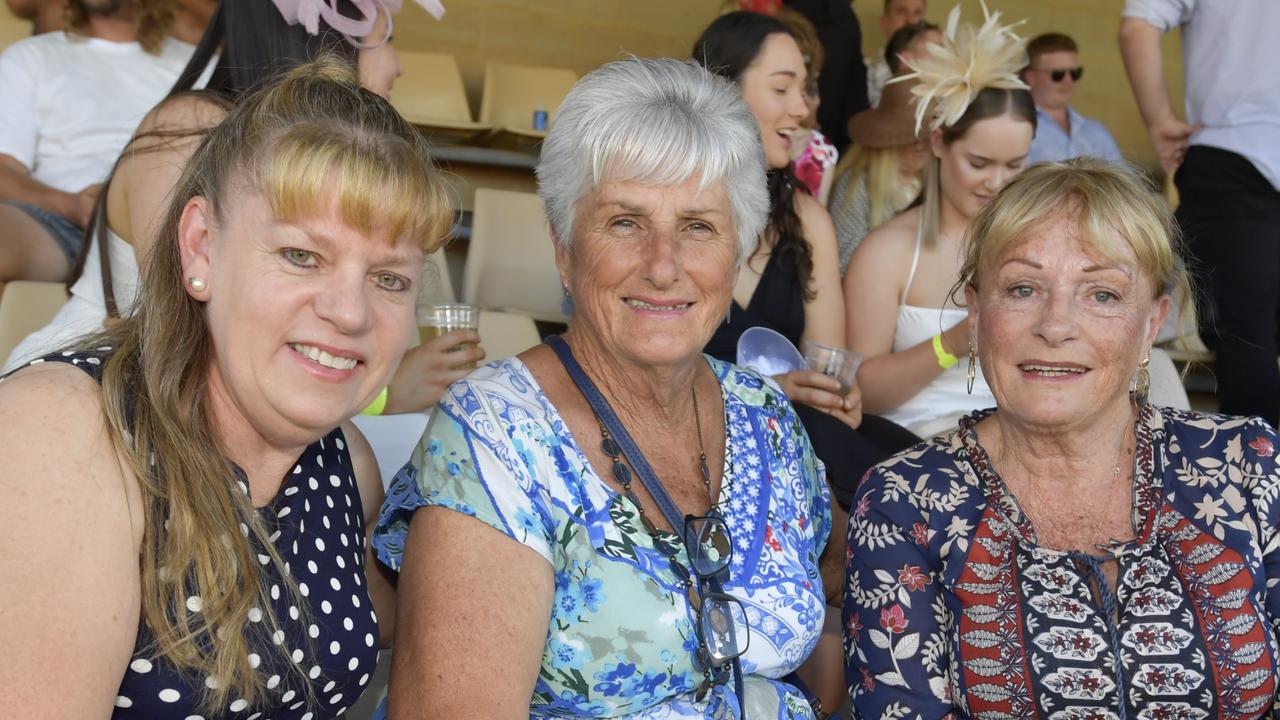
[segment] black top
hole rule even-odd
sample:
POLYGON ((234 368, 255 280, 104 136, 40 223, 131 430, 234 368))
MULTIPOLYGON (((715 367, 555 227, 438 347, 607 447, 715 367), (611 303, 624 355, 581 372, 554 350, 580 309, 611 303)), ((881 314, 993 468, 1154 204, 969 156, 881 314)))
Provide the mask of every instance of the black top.
POLYGON ((734 301, 726 321, 719 325, 704 349, 707 354, 727 362, 736 363, 737 342, 742 333, 751 327, 762 326, 780 333, 799 348, 805 325, 804 301, 794 252, 775 250, 770 255, 756 288, 746 308, 734 301))
POLYGON ((835 147, 843 153, 849 141, 847 123, 851 116, 869 107, 867 88, 867 70, 862 55, 860 26, 848 0, 785 0, 785 5, 801 13, 814 24, 825 52, 825 59, 818 81, 821 104, 816 115, 822 132, 835 147))

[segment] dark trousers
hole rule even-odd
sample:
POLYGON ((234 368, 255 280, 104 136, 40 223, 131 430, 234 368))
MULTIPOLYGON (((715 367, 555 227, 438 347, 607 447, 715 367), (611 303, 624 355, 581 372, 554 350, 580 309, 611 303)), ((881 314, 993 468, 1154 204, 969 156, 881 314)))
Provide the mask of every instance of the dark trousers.
POLYGON ((854 430, 835 417, 806 405, 797 402, 794 407, 808 435, 815 454, 827 467, 827 476, 839 504, 847 510, 862 478, 872 466, 911 446, 920 442, 920 438, 901 426, 878 416, 865 415, 859 428, 854 430))
POLYGON ((1221 413, 1259 416, 1275 426, 1280 418, 1280 369, 1276 363, 1280 333, 1280 194, 1249 160, 1238 154, 1211 147, 1192 146, 1174 177, 1181 199, 1176 215, 1186 237, 1190 265, 1197 288, 1201 336, 1208 347, 1216 352, 1215 371, 1221 413))

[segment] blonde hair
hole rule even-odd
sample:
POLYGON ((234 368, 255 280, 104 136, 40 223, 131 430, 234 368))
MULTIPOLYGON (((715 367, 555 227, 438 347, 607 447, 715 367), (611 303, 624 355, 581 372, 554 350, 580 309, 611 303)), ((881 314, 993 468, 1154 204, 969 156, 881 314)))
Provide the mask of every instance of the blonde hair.
POLYGON ((1082 240, 1113 262, 1127 262, 1130 256, 1135 257, 1137 270, 1152 280, 1157 298, 1168 293, 1178 304, 1190 298, 1190 284, 1180 257, 1180 234, 1167 204, 1132 173, 1114 164, 1092 158, 1082 157, 1062 162, 1038 164, 1014 177, 971 222, 965 240, 966 253, 958 287, 969 286, 976 288, 1010 248, 1024 241, 1046 223, 1065 216, 1076 224, 1082 240))
POLYGON ((835 169, 835 183, 847 176, 847 191, 837 201, 839 205, 832 214, 838 216, 846 211, 848 204, 852 202, 853 191, 859 179, 865 180, 869 202, 868 231, 893 218, 898 213, 895 205, 896 189, 901 182, 899 175, 899 148, 872 148, 854 143, 840 160, 835 169))
POLYGON ((268 637, 279 628, 257 553, 266 555, 299 610, 307 607, 248 496, 232 483, 236 470, 225 454, 208 416, 207 379, 215 354, 203 306, 184 290, 177 234, 182 211, 193 197, 206 197, 215 216, 225 217, 232 193, 248 189, 263 194, 278 218, 286 220, 317 210, 336 188, 341 217, 359 231, 389 230, 392 237, 412 237, 428 252, 442 244, 452 216, 448 194, 419 134, 384 99, 360 87, 352 67, 336 59, 324 58, 296 69, 244 99, 202 142, 179 180, 153 250, 148 255, 136 312, 80 347, 112 346, 116 350, 104 363, 102 391, 113 438, 127 456, 142 492, 145 521, 140 559, 142 620, 155 640, 148 652, 164 657, 182 671, 216 680, 201 697, 202 706, 219 715, 230 698, 243 698, 255 705, 267 696, 264 681, 248 660, 251 648, 274 648, 279 666, 297 674, 293 687, 311 689, 308 679, 268 637), (200 612, 189 612, 185 600, 195 594, 203 600, 200 612), (261 623, 248 620, 252 608, 265 611, 261 623))

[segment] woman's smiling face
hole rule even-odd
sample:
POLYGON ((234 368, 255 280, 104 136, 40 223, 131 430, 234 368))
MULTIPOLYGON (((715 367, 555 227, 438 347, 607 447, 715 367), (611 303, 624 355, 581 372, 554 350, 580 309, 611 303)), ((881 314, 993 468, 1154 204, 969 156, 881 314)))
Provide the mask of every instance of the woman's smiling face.
POLYGON ((978 289, 968 288, 971 334, 975 338, 984 374, 996 398, 1000 411, 1030 426, 1065 430, 1081 428, 1102 412, 1120 403, 1127 404, 1129 381, 1150 349, 1170 304, 1168 296, 1156 292, 1154 280, 1141 271, 1127 243, 1116 237, 1113 246, 1125 248, 1125 256, 1110 260, 1083 236, 1076 216, 1064 210, 1031 229, 1027 239, 1011 244, 979 279, 978 289))
POLYGON ((756 57, 739 78, 742 95, 755 117, 760 130, 768 165, 772 169, 784 168, 791 162, 792 134, 798 132, 808 113, 805 97, 806 72, 803 57, 794 39, 788 34, 774 33, 767 36, 756 57))

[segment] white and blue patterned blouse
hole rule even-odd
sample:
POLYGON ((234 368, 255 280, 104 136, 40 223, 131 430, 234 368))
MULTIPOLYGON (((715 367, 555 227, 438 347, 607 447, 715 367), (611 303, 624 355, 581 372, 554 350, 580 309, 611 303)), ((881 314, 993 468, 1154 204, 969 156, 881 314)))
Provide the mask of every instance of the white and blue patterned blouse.
MULTIPOLYGON (((693 692, 703 679, 692 661, 698 645, 694 615, 681 582, 642 526, 635 506, 598 476, 526 366, 515 358, 491 364, 452 386, 438 406, 412 458, 392 483, 373 537, 379 560, 398 571, 412 511, 427 505, 448 507, 472 516, 536 551, 554 568, 555 595, 542 665, 530 706, 531 716, 674 718, 736 717, 732 683, 721 685, 699 702, 693 692)), ((815 647, 823 625, 825 603, 817 563, 830 529, 829 494, 823 472, 788 401, 775 385, 752 371, 707 358, 722 387, 725 412, 726 454, 718 509, 729 525, 735 552, 725 590, 743 601, 750 626, 750 646, 742 659, 747 713, 751 718, 812 718, 808 704, 794 687, 777 679, 795 670, 815 647)), ((682 548, 677 561, 689 563, 682 548)))

